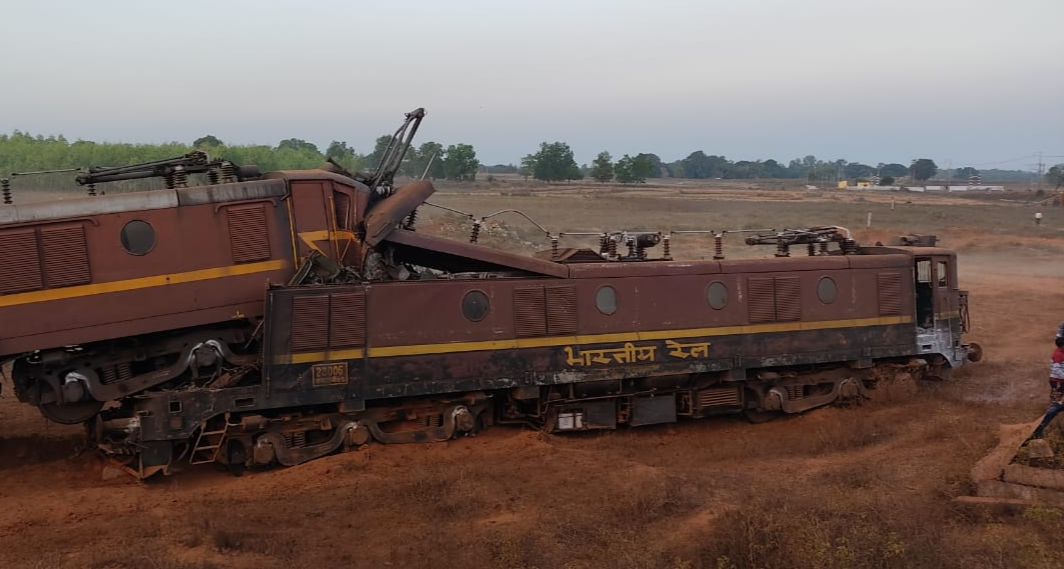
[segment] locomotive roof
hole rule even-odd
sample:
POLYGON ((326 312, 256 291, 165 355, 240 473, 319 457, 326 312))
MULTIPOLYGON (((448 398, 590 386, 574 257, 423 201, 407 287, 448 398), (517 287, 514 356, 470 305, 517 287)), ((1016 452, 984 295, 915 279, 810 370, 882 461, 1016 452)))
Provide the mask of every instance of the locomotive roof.
POLYGON ((184 188, 118 193, 97 197, 86 197, 4 206, 0 207, 0 225, 64 219, 82 216, 172 208, 181 205, 196 205, 272 197, 283 197, 287 192, 287 186, 282 179, 268 179, 184 188))
POLYGON ((349 177, 337 173, 322 169, 311 169, 307 170, 281 170, 269 172, 263 175, 264 179, 305 180, 316 180, 327 179, 347 185, 357 187, 363 189, 368 189, 365 185, 349 177))
POLYGON ((870 255, 897 254, 904 254, 911 257, 922 256, 942 255, 949 256, 955 256, 956 252, 951 249, 939 247, 917 246, 868 246, 862 248, 863 254, 870 255))

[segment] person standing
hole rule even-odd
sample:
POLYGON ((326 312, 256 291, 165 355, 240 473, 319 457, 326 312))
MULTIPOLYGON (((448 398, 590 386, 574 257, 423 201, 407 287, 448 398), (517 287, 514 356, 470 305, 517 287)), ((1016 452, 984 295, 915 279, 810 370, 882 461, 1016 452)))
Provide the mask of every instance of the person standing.
MULTIPOLYGON (((1044 417, 1032 435, 1033 439, 1042 438, 1045 429, 1059 412, 1064 411, 1064 336, 1059 335, 1061 330, 1058 330, 1058 335, 1055 340, 1056 348, 1051 357, 1050 368, 1050 402, 1044 417)), ((1064 329, 1064 323, 1060 326, 1064 329)))

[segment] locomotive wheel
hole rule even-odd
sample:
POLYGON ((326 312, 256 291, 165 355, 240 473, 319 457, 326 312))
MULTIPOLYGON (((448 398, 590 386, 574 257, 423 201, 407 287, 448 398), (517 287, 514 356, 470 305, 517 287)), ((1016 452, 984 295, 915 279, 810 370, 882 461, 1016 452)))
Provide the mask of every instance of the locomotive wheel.
POLYGON ((482 411, 482 412, 475 414, 473 428, 465 435, 470 436, 475 436, 487 428, 487 422, 486 413, 489 411, 482 411))
POLYGON ((246 469, 247 455, 245 446, 242 442, 235 440, 230 440, 227 445, 227 466, 229 473, 235 477, 241 477, 244 473, 246 469))
MULTIPOLYGON (((75 403, 61 404, 53 402, 42 404, 38 407, 43 416, 57 423, 72 425, 85 422, 93 418, 102 408, 105 402, 93 401, 80 401, 75 403)), ((52 391, 50 386, 46 383, 42 383, 42 390, 52 391)))
POLYGON ((71 425, 82 423, 91 419, 102 409, 104 403, 97 401, 88 401, 71 404, 61 405, 54 403, 43 404, 38 407, 44 417, 58 423, 71 425))
POLYGON ((929 380, 938 381, 944 381, 949 380, 953 371, 948 362, 943 357, 937 357, 927 368, 924 378, 929 380))

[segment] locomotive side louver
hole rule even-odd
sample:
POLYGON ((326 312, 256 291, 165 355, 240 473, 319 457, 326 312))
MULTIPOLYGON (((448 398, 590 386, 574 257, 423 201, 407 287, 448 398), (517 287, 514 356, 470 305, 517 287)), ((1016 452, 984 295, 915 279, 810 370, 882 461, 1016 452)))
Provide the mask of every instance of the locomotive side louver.
POLYGON ((902 313, 901 284, 902 283, 901 274, 896 272, 877 274, 879 314, 884 315, 899 315, 902 313))
POLYGON ((775 318, 775 287, 773 278, 748 278, 748 311, 750 323, 760 323, 773 322, 775 318))
POLYGON ((802 316, 801 291, 801 282, 799 277, 753 277, 748 279, 748 311, 750 323, 764 323, 782 321, 800 321, 802 316))
POLYGON ((528 288, 518 288, 514 290, 514 315, 515 333, 519 337, 541 336, 547 334, 547 320, 545 308, 545 293, 543 287, 532 287, 528 288))
POLYGON ((228 209, 227 215, 232 256, 235 263, 246 263, 266 260, 271 258, 271 252, 267 227, 265 206, 261 205, 234 207, 228 209))
POLYGON ((41 229, 40 234, 43 254, 46 283, 49 288, 70 286, 89 283, 91 278, 87 248, 83 226, 78 225, 69 227, 41 229))
POLYGON ((6 294, 41 289, 43 284, 36 234, 33 229, 7 232, 0 234, 0 265, 6 268, 0 272, 0 294, 6 294))
POLYGON ((547 334, 552 335, 568 335, 577 333, 577 314, 576 291, 575 286, 546 286, 547 322, 547 334))
POLYGON ((703 389, 699 391, 697 400, 699 408, 740 406, 742 402, 740 387, 726 387, 724 388, 717 388, 703 389))
POLYGON ((577 334, 576 288, 571 285, 562 286, 532 287, 514 289, 514 312, 515 334, 519 337, 526 337, 550 335, 566 335, 577 334))
POLYGON ((801 290, 800 279, 797 277, 775 277, 775 317, 777 321, 796 321, 801 320, 802 313, 801 298, 801 290))
POLYGON ((298 296, 293 299, 293 319, 291 341, 291 348, 293 352, 300 351, 319 351, 327 349, 328 345, 329 319, 329 295, 317 295, 315 296, 298 296))
POLYGON ((293 321, 291 341, 292 352, 305 351, 321 351, 335 349, 363 347, 366 342, 366 320, 365 293, 360 291, 348 293, 329 295, 297 296, 293 300, 293 321))
POLYGON ((331 304, 329 312, 330 324, 330 332, 329 345, 331 349, 361 347, 365 345, 366 318, 365 301, 365 295, 362 291, 353 293, 335 294, 330 296, 331 304))

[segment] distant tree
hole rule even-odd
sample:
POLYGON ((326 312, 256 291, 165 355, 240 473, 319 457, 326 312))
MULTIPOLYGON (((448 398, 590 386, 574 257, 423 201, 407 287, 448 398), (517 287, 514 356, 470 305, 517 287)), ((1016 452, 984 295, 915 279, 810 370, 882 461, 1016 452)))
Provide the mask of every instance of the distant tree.
POLYGON ((419 178, 423 170, 421 167, 422 159, 416 146, 411 145, 404 156, 400 170, 409 177, 414 178, 419 178))
POLYGON ((536 161, 536 154, 530 154, 522 158, 518 172, 524 178, 526 182, 530 176, 534 176, 536 161))
POLYGON ((762 176, 770 178, 786 178, 790 177, 786 167, 783 166, 773 159, 768 159, 761 164, 762 176))
POLYGON ((641 157, 649 164, 650 168, 647 178, 658 178, 662 177, 663 164, 661 158, 654 154, 645 153, 641 153, 636 156, 637 159, 641 157))
POLYGON ((611 181, 614 177, 614 173, 611 155, 606 150, 598 154, 597 158, 593 161, 590 176, 597 181, 603 183, 611 181))
POLYGON ((330 158, 342 167, 350 172, 354 172, 360 170, 363 165, 363 157, 357 154, 354 149, 348 146, 346 142, 337 141, 333 140, 328 146, 325 154, 327 158, 330 158))
POLYGON ((197 148, 213 147, 217 147, 224 146, 224 144, 221 140, 216 137, 212 135, 207 135, 197 139, 193 142, 193 146, 197 148))
POLYGON ((632 165, 633 160, 629 155, 625 154, 618 160, 614 166, 614 171, 617 181, 626 184, 633 182, 632 165))
POLYGON ((325 155, 335 159, 338 161, 350 157, 354 155, 354 150, 348 146, 346 142, 337 141, 333 140, 328 146, 325 155))
POLYGON ((972 167, 962 167, 954 170, 954 178, 959 179, 965 180, 969 178, 974 175, 979 174, 979 171, 972 167))
POLYGON ((801 176, 812 182, 818 180, 818 175, 822 172, 818 172, 818 166, 820 163, 814 155, 807 155, 800 160, 797 166, 801 176))
POLYGON ((376 169, 380 163, 392 139, 392 135, 382 135, 376 139, 374 150, 366 159, 367 166, 371 169, 376 169))
POLYGON ((577 180, 581 180, 585 177, 584 173, 584 169, 576 165, 575 160, 569 167, 566 177, 567 181, 577 180))
POLYGON ((419 178, 424 174, 432 180, 446 178, 443 160, 444 150, 440 142, 428 141, 420 145, 416 150, 412 147, 408 153, 412 155, 407 160, 404 169, 410 177, 419 178), (426 167, 428 170, 426 175, 426 167))
POLYGON ((632 165, 631 172, 635 183, 645 183, 647 178, 652 177, 654 169, 653 163, 650 157, 651 155, 641 153, 635 156, 632 160, 632 165))
POLYGON ((871 166, 859 163, 847 163, 843 168, 844 177, 848 179, 864 178, 865 179, 869 178, 877 172, 876 168, 871 166))
POLYGON ((912 169, 915 180, 922 181, 930 180, 937 172, 938 168, 932 159, 921 158, 914 161, 912 165, 912 169))
POLYGON ((556 142, 552 143, 542 142, 539 151, 534 156, 533 176, 537 179, 547 181, 557 181, 577 179, 573 174, 579 170, 570 147, 565 142, 556 142))
POLYGON ((647 176, 649 176, 651 168, 651 162, 643 155, 638 155, 633 158, 626 154, 622 158, 618 160, 614 168, 616 177, 618 181, 625 184, 632 183, 645 183, 647 176))
POLYGON ((1059 190, 1064 183, 1064 164, 1059 164, 1049 168, 1049 169, 1045 175, 1045 179, 1047 183, 1054 185, 1055 189, 1059 190))
POLYGON ((513 164, 496 164, 496 165, 485 166, 485 172, 493 174, 514 174, 518 173, 518 168, 513 164))
POLYGON ((759 162, 743 161, 737 161, 725 170, 725 177, 733 179, 746 179, 763 177, 762 170, 762 164, 759 162))
POLYGON ((692 153, 686 158, 681 161, 681 166, 685 177, 699 179, 724 177, 725 173, 731 164, 724 156, 706 155, 701 151, 697 151, 692 153))
POLYGON ((881 176, 892 176, 896 178, 902 176, 909 175, 909 168, 901 164, 895 163, 891 163, 889 164, 880 164, 877 169, 881 176))
POLYGON ((444 175, 448 180, 463 181, 471 181, 475 180, 479 165, 474 148, 467 144, 449 145, 443 157, 443 163, 444 175))
POLYGON ((301 139, 292 138, 280 141, 278 145, 278 149, 281 150, 287 149, 297 151, 306 151, 316 153, 320 153, 316 145, 301 139))
POLYGON ((895 183, 895 178, 891 176, 887 175, 882 177, 879 184, 881 186, 891 186, 895 183))

